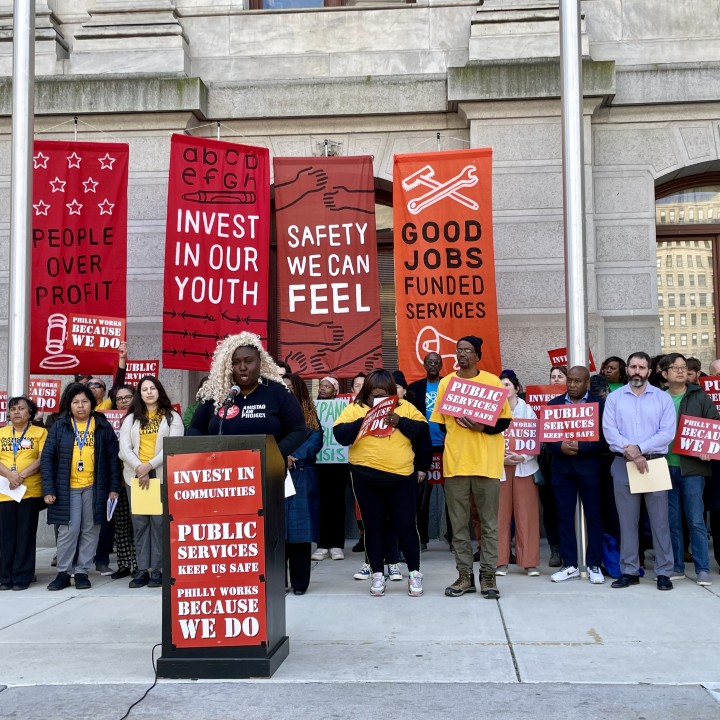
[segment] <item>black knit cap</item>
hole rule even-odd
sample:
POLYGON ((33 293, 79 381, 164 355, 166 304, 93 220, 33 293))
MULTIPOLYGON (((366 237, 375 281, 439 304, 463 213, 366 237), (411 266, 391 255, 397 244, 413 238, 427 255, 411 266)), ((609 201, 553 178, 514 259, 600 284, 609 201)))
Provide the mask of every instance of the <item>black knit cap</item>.
POLYGON ((483 339, 473 335, 469 335, 459 338, 457 342, 463 341, 467 342, 472 345, 475 351, 479 358, 481 357, 481 350, 483 339))
POLYGON ((391 374, 396 384, 402 387, 407 390, 408 388, 408 384, 405 377, 403 372, 400 370, 394 370, 391 374))

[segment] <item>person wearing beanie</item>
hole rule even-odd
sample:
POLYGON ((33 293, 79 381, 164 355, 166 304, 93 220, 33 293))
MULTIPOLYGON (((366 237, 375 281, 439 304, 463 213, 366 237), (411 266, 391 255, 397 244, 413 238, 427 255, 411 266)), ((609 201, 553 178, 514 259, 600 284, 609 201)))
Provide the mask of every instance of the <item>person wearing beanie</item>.
MULTIPOLYGON (((436 405, 430 420, 446 427, 445 451, 443 456, 446 498, 452 529, 458 579, 444 591, 447 597, 456 597, 476 591, 473 569, 473 553, 469 535, 470 497, 474 498, 483 533, 480 560, 481 594, 488 599, 497 599, 499 595, 495 577, 498 555, 498 520, 500 481, 503 471, 505 445, 502 433, 510 424, 513 415, 506 400, 495 427, 488 426, 466 417, 458 418, 440 413, 436 405)), ((459 369, 440 380, 437 397, 442 399, 451 380, 457 376, 467 382, 503 388, 501 381, 497 376, 477 368, 482 356, 482 339, 472 334, 458 339, 456 352, 459 369)))

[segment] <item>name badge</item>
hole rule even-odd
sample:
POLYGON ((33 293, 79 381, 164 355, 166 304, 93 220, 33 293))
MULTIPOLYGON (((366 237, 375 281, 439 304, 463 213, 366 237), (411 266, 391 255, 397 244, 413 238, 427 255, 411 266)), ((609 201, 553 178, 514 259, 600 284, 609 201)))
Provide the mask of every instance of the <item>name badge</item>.
POLYGON ((83 460, 79 460, 78 462, 77 460, 76 466, 77 472, 83 472, 84 470, 84 464, 83 460))

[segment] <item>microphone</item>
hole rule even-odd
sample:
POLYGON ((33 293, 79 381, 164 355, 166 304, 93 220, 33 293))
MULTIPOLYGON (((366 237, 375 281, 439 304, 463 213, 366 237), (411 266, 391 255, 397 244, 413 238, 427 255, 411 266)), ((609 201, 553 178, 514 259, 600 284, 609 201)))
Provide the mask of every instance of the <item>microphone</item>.
POLYGON ((223 405, 229 405, 233 403, 235 398, 237 394, 241 392, 241 388, 237 385, 233 385, 230 390, 223 405))

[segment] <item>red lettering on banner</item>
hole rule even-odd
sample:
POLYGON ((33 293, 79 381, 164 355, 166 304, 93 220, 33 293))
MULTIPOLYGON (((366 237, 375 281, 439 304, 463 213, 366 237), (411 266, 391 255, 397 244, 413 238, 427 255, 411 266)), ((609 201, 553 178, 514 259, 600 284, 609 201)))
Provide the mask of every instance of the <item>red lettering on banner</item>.
POLYGON ((539 441, 544 442, 581 441, 596 441, 600 440, 599 403, 572 403, 561 405, 546 405, 541 407, 539 413, 539 441))
MULTIPOLYGON (((551 366, 568 366, 568 362, 567 349, 564 347, 548 351, 551 366)), ((596 368, 591 350, 588 350, 589 358, 589 364, 588 368, 590 372, 595 372, 596 368)))
POLYGON ((513 418, 507 430, 503 433, 505 440, 505 448, 506 452, 528 455, 539 455, 541 448, 541 443, 538 439, 538 420, 533 418, 513 418))
POLYGON ((117 361, 117 348, 105 347, 103 352, 88 351, 87 345, 76 349, 71 342, 70 314, 91 314, 124 317, 126 309, 128 144, 107 143, 35 141, 33 154, 31 341, 30 371, 34 374, 51 371, 58 374, 84 373, 111 374, 117 361))
POLYGON ((319 378, 329 374, 350 377, 360 372, 367 372, 382 363, 381 330, 376 242, 374 186, 372 157, 324 157, 320 158, 274 158, 274 166, 280 312, 280 357, 291 363, 304 377, 319 378))
POLYGON ((436 352, 451 363, 444 365, 457 370, 455 352, 457 339, 468 334, 468 328, 483 338, 482 359, 484 369, 498 374, 501 369, 492 223, 492 151, 486 148, 457 151, 396 155, 394 159, 393 196, 395 283, 399 364, 409 381, 424 377, 423 359, 430 352, 436 352))
POLYGON ((536 414, 539 414, 540 408, 547 404, 551 400, 556 397, 567 392, 566 386, 562 385, 528 385, 525 389, 525 398, 526 402, 536 414))
POLYGON ((698 457, 702 455, 708 455, 711 459, 720 460, 720 420, 710 419, 681 415, 678 424, 678 428, 672 450, 678 454, 698 457))
POLYGON ((269 246, 269 153, 267 149, 176 134, 172 135, 167 214, 163 319, 163 366, 167 368, 208 370, 215 347, 226 335, 248 330, 265 338, 267 333, 269 246))
POLYGON ((495 426, 500 413, 508 395, 508 390, 502 387, 490 386, 453 376, 446 387, 444 396, 440 400, 436 408, 441 414, 457 417, 466 417, 485 425, 495 426))

